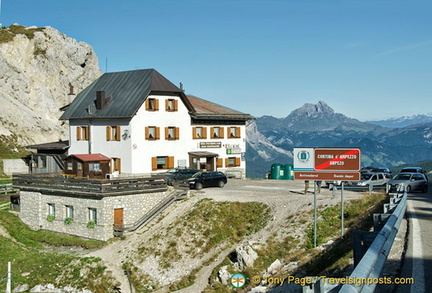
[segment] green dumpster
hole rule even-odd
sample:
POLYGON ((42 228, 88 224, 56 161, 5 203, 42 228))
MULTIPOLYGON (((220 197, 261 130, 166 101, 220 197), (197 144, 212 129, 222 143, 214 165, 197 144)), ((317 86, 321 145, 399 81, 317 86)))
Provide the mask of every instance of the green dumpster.
POLYGON ((294 175, 293 164, 286 164, 282 167, 284 170, 284 178, 282 179, 289 180, 294 180, 294 175))
POLYGON ((274 179, 278 180, 285 179, 283 178, 285 175, 285 170, 281 167, 283 167, 283 165, 279 163, 274 163, 276 164, 272 164, 270 174, 270 179, 274 179))

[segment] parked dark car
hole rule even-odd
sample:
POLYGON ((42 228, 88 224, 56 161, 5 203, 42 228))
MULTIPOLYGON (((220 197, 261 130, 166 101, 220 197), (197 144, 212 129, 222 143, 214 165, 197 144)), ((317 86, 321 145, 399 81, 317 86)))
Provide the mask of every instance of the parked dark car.
POLYGON ((227 178, 225 174, 221 172, 217 171, 210 171, 208 172, 200 172, 196 173, 189 179, 188 180, 190 188, 194 188, 198 190, 202 189, 204 187, 210 187, 214 186, 221 187, 222 189, 227 182, 227 178))
POLYGON ((176 171, 178 172, 172 172, 172 174, 167 176, 166 180, 168 185, 173 185, 174 182, 180 182, 184 181, 184 180, 192 177, 195 173, 199 172, 199 170, 197 169, 191 169, 188 168, 184 169, 180 169, 176 171))
POLYGON ((388 192, 393 192, 398 191, 398 188, 405 186, 407 192, 411 192, 418 191, 425 193, 428 191, 428 181, 426 175, 422 173, 399 173, 392 179, 388 183, 388 192))

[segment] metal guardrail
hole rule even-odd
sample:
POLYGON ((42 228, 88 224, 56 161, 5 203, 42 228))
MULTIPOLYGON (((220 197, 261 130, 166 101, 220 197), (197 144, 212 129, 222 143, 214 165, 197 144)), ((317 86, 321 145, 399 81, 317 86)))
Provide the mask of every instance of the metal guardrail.
POLYGON ((319 277, 312 277, 315 283, 303 287, 303 292, 337 292, 341 293, 368 292, 374 292, 376 284, 368 284, 367 281, 379 277, 384 264, 386 260, 405 213, 407 204, 407 195, 404 185, 398 190, 394 197, 390 198, 390 203, 384 205, 384 213, 390 214, 376 214, 381 216, 385 216, 386 222, 378 232, 364 232, 376 235, 371 244, 351 274, 351 275, 345 278, 345 283, 329 283, 325 280, 319 277))
MULTIPOLYGON (((377 235, 375 239, 357 266, 348 278, 352 280, 359 279, 372 280, 369 278, 378 278, 389 253, 399 228, 401 222, 405 214, 407 203, 407 194, 404 188, 402 197, 393 212, 389 217, 386 223, 377 235)), ((353 284, 346 284, 341 287, 340 293, 363 292, 374 292, 376 285, 375 283, 369 284, 361 284, 355 283, 353 284)), ((399 191, 395 196, 399 199, 399 191)))

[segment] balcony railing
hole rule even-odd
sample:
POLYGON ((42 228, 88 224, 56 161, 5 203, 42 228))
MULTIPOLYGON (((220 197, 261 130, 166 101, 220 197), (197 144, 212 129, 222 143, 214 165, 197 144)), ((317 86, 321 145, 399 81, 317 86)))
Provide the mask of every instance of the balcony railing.
POLYGON ((47 194, 82 196, 87 197, 95 197, 99 198, 103 197, 121 195, 141 193, 162 192, 168 190, 165 178, 161 176, 125 178, 107 179, 93 179, 79 178, 62 175, 38 174, 17 174, 13 176, 13 184, 15 188, 19 188, 22 191, 35 191, 47 194))

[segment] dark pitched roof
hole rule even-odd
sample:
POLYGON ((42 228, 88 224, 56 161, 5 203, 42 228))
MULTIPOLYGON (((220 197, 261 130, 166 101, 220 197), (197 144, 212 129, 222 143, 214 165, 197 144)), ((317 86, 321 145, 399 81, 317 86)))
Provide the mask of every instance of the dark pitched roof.
POLYGON ((52 142, 40 144, 25 146, 28 149, 47 150, 65 150, 69 148, 69 141, 67 140, 63 141, 52 142))
POLYGON ((243 113, 208 101, 191 95, 187 95, 187 97, 194 109, 194 111, 190 113, 191 117, 196 119, 215 120, 247 120, 254 119, 254 117, 248 114, 243 113))
MULTIPOLYGON (((185 100, 184 92, 176 86, 154 69, 147 69, 143 70, 138 70, 121 72, 105 73, 85 89, 79 93, 72 103, 68 106, 60 119, 100 118, 130 118, 136 113, 150 93, 158 93, 174 95, 179 95, 185 100), (105 91, 106 98, 110 100, 102 109, 97 110, 95 105, 96 95, 96 91, 105 91)), ((187 106, 191 107, 186 100, 187 106)))
POLYGON ((145 100, 151 93, 173 95, 179 96, 187 107, 192 118, 199 120, 238 120, 243 121, 253 119, 249 114, 245 114, 240 112, 202 99, 191 95, 186 96, 183 91, 176 86, 154 69, 147 69, 143 70, 139 70, 109 73, 105 73, 76 96, 73 102, 69 106, 64 107, 65 111, 59 119, 82 119, 95 118, 99 119, 110 118, 131 118, 140 108, 143 104, 145 100), (98 110, 95 103, 96 97, 98 91, 104 91, 108 101, 106 105, 98 110))

